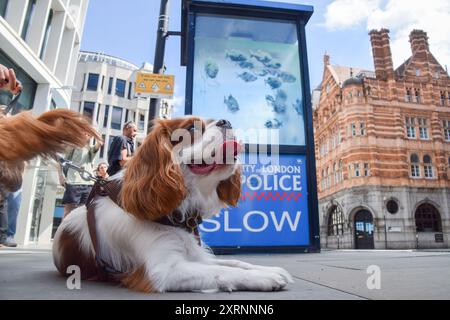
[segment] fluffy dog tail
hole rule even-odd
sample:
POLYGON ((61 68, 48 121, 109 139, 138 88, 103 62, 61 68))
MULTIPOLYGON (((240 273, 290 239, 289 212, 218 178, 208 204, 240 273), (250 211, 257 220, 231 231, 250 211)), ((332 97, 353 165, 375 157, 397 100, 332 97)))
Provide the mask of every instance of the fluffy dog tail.
POLYGON ((99 135, 86 118, 79 114, 68 110, 54 110, 47 112, 36 118, 29 112, 24 112, 14 116, 7 118, 0 119, 0 161, 27 161, 37 156, 52 157, 59 152, 64 152, 67 147, 81 147, 85 145, 86 141, 85 133, 92 135, 95 139, 101 139, 99 135))

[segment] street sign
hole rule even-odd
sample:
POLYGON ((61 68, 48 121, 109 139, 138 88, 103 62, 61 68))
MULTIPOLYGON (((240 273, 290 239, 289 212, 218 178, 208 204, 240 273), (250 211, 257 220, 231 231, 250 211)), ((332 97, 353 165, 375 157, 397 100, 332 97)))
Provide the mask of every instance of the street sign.
POLYGON ((173 98, 175 77, 172 75, 166 75, 146 73, 142 72, 138 72, 136 76, 136 86, 135 90, 136 96, 140 97, 144 97, 160 99, 169 99, 173 98))
POLYGON ((218 253, 243 252, 318 252, 320 248, 319 223, 314 148, 312 113, 306 52, 305 26, 313 11, 313 7, 262 1, 246 1, 236 0, 216 1, 190 0, 184 5, 185 55, 182 59, 187 64, 186 99, 186 115, 192 114, 208 119, 226 119, 231 122, 239 140, 246 145, 246 152, 240 155, 242 192, 238 207, 225 209, 210 219, 205 219, 200 229, 204 243, 218 253))
POLYGON ((281 155, 278 165, 264 165, 260 164, 248 165, 242 165, 242 194, 238 208, 227 208, 210 220, 205 220, 200 227, 203 241, 213 247, 241 247, 250 246, 254 247, 275 246, 281 247, 294 246, 302 246, 306 247, 311 244, 309 230, 308 204, 306 160, 306 156, 288 155, 281 155))

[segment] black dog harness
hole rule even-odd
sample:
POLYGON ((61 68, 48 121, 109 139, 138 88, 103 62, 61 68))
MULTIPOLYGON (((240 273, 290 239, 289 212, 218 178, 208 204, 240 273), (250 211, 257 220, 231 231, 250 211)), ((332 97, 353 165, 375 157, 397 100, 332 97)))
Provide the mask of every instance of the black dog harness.
MULTIPOLYGON (((95 199, 99 197, 108 197, 118 206, 123 209, 123 207, 120 201, 120 195, 122 184, 121 180, 114 180, 110 181, 104 180, 99 180, 94 185, 86 203, 87 211, 87 217, 88 227, 92 243, 94 249, 96 262, 108 273, 113 274, 118 274, 123 273, 114 269, 99 257, 98 242, 96 224, 96 220, 95 199)), ((200 246, 201 242, 198 226, 202 223, 201 215, 197 211, 191 212, 186 216, 182 214, 179 210, 175 210, 171 215, 155 220, 153 222, 168 226, 181 228, 194 235, 200 246)))
MULTIPOLYGON (((106 180, 97 178, 85 170, 62 158, 57 158, 62 166, 78 171, 83 179, 87 181, 96 181, 90 193, 86 202, 87 212, 87 219, 89 232, 94 251, 96 263, 108 274, 120 277, 124 272, 116 270, 98 256, 99 250, 97 234, 96 221, 95 199, 99 197, 108 197, 118 206, 123 209, 120 199, 120 194, 122 187, 122 180, 106 180)), ((201 247, 201 241, 198 227, 202 222, 201 214, 197 211, 190 212, 184 216, 179 210, 175 210, 172 214, 153 221, 163 225, 180 228, 194 235, 201 247)))

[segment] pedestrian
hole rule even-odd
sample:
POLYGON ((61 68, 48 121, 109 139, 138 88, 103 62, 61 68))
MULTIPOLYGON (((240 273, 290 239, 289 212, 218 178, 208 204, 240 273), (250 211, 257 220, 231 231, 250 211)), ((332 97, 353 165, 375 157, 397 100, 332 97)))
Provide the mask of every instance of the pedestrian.
POLYGON ((8 224, 7 239, 7 243, 12 247, 16 247, 17 245, 16 241, 15 241, 14 237, 16 233, 17 220, 21 203, 22 197, 22 189, 15 192, 10 192, 7 197, 7 204, 8 224))
MULTIPOLYGON (((85 204, 92 188, 94 181, 85 181, 78 171, 70 168, 66 170, 59 166, 58 169, 60 182, 65 188, 65 192, 63 196, 62 203, 64 206, 64 217, 65 217, 76 208, 85 204)), ((65 157, 65 160, 69 161, 74 165, 83 169, 90 173, 94 173, 93 163, 96 155, 103 144, 101 141, 97 141, 96 145, 91 148, 89 144, 91 139, 90 135, 86 135, 86 147, 73 149, 68 152, 65 157)))
MULTIPOLYGON (((14 70, 6 68, 4 65, 0 64, 0 104, 7 104, 6 102, 11 100, 11 95, 17 95, 22 89, 21 83, 17 79, 14 70)), ((8 195, 11 190, 7 190, 6 186, 0 183, 0 247, 6 246, 7 247, 14 247, 18 245, 14 242, 10 242, 8 236, 8 221, 7 198, 8 195)), ((0 119, 6 117, 5 111, 7 106, 3 105, 0 108, 0 119)), ((6 169, 6 165, 3 165, 0 161, 0 179, 2 176, 2 167, 6 169)))
POLYGON ((104 180, 108 179, 109 176, 107 172, 108 168, 108 167, 107 163, 103 162, 99 164, 98 165, 96 171, 96 175, 97 179, 101 179, 104 180))
POLYGON ((135 144, 134 140, 137 134, 137 125, 133 122, 127 122, 123 128, 123 136, 116 136, 113 140, 109 148, 108 155, 108 161, 109 165, 108 172, 109 176, 113 176, 124 168, 128 161, 130 161, 135 152, 135 144))

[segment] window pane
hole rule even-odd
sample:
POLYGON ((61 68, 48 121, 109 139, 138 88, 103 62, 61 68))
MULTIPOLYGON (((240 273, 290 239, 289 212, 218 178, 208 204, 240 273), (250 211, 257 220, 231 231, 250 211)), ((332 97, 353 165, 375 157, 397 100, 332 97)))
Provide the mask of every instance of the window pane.
POLYGON ((132 95, 132 82, 129 82, 128 95, 128 99, 130 99, 131 101, 132 95))
POLYGON ((33 17, 36 5, 36 0, 29 0, 28 4, 25 18, 22 31, 21 36, 22 39, 26 40, 27 33, 33 17))
POLYGON ((113 107, 112 117, 111 122, 111 128, 117 130, 121 130, 122 128, 122 117, 123 109, 119 107, 113 107))
POLYGON ((0 0, 0 15, 1 17, 5 17, 7 7, 8 3, 8 0, 0 0))
POLYGON ((92 122, 94 113, 95 107, 95 102, 84 102, 83 115, 87 117, 88 117, 92 122))
MULTIPOLYGON (((16 107, 13 111, 13 115, 24 110, 29 110, 33 108, 37 84, 27 73, 10 59, 1 49, 1 44, 0 46, 0 64, 1 64, 8 68, 13 68, 19 81, 21 81, 23 88, 21 95, 17 103, 16 107)), ((0 105, 9 103, 10 100, 6 92, 0 90, 0 105), (5 103, 4 99, 8 98, 5 103)))
POLYGON ((118 79, 116 81, 116 95, 120 97, 125 97, 125 93, 126 81, 118 79))
POLYGON ((88 79, 87 90, 92 91, 97 91, 98 87, 99 78, 99 74, 91 74, 90 72, 88 79))
POLYGON ((144 130, 145 122, 145 115, 141 114, 139 115, 138 128, 141 132, 142 131, 144 130))
POLYGON ((304 128, 302 86, 300 72, 300 60, 297 27, 295 23, 272 19, 263 19, 232 16, 219 16, 200 14, 196 17, 194 78, 193 99, 193 114, 200 114, 206 118, 218 118, 217 109, 222 110, 222 117, 229 120, 241 132, 251 129, 260 131, 260 141, 257 137, 239 136, 247 143, 266 143, 268 139, 263 137, 266 132, 268 136, 276 129, 279 134, 279 144, 284 145, 305 145, 305 132, 304 128))
POLYGON ((113 79, 111 76, 109 79, 108 90, 108 94, 111 94, 112 92, 113 83, 113 79))
POLYGON ((108 124, 109 114, 109 105, 106 105, 105 108, 104 116, 103 127, 106 128, 107 128, 108 124))
POLYGON ((47 23, 46 27, 43 41, 40 54, 40 59, 42 60, 44 57, 46 52, 48 41, 48 37, 51 30, 51 28, 53 17, 53 11, 51 8, 49 14, 47 21, 47 23))

